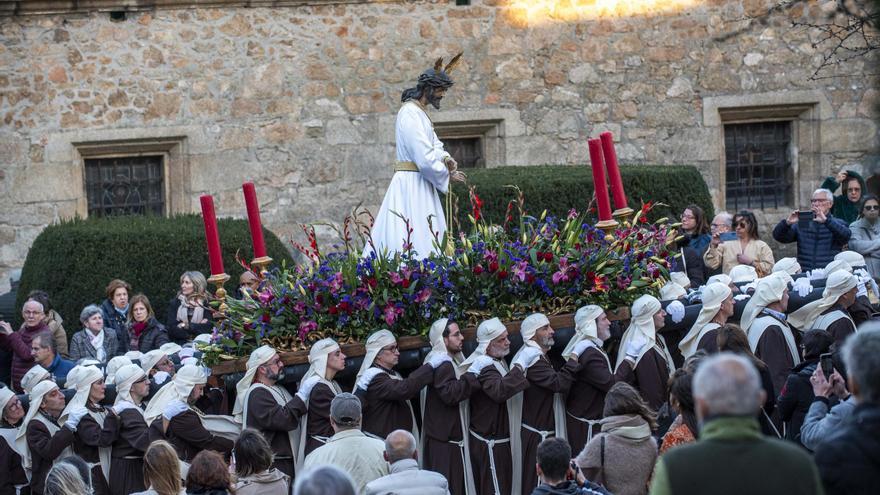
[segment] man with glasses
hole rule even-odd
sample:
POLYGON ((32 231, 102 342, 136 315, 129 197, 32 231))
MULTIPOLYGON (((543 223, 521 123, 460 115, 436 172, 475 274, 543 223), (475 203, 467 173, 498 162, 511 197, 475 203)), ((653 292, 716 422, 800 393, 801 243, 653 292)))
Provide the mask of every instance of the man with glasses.
POLYGON ((797 256, 798 262, 804 271, 825 267, 842 249, 850 239, 851 232, 847 224, 833 216, 830 212, 832 206, 833 196, 830 190, 824 189, 817 189, 813 194, 811 200, 812 221, 799 223, 799 211, 795 210, 785 219, 781 220, 774 229, 772 238, 781 243, 797 242, 798 251, 797 256))
POLYGON ((423 388, 433 381, 433 370, 444 362, 452 361, 448 354, 440 354, 411 373, 406 379, 392 369, 398 364, 400 354, 396 339, 390 331, 383 329, 372 334, 366 341, 366 355, 358 375, 354 393, 364 402, 363 421, 363 432, 383 441, 393 430, 402 429, 412 432, 415 438, 419 438, 412 406, 410 400, 417 398, 423 388))
POLYGON ((294 397, 279 383, 284 377, 284 365, 281 358, 271 346, 263 345, 251 353, 247 363, 247 372, 237 385, 237 396, 233 414, 237 420, 241 421, 243 427, 257 429, 263 434, 275 454, 273 467, 294 479, 295 455, 299 449, 299 433, 292 432, 300 426, 300 418, 307 413, 309 396, 314 385, 319 381, 319 377, 312 377, 303 381, 294 397))
POLYGON ((12 353, 12 387, 18 393, 22 393, 21 380, 25 373, 35 365, 31 347, 33 338, 41 332, 49 330, 45 320, 45 312, 42 304, 33 300, 27 300, 22 307, 23 324, 18 331, 14 331, 8 322, 0 321, 0 347, 12 353))

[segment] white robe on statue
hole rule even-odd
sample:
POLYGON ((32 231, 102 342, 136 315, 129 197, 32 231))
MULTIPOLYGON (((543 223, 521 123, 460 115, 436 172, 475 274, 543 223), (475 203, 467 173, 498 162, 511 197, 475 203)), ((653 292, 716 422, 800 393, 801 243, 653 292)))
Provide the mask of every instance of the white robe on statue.
MULTIPOLYGON (((449 186, 449 172, 443 160, 449 156, 433 129, 433 124, 424 110, 416 102, 408 101, 399 110, 396 121, 396 161, 401 162, 415 162, 420 172, 398 171, 394 174, 372 228, 371 237, 377 251, 381 255, 386 249, 389 256, 402 251, 407 235, 405 223, 395 212, 408 219, 413 230, 410 239, 413 248, 419 257, 425 257, 437 252, 434 247, 434 234, 441 244, 447 228, 443 209, 438 192, 446 193, 449 186), (433 233, 428 221, 430 216, 433 233)), ((368 243, 363 254, 368 255, 373 251, 368 243)))

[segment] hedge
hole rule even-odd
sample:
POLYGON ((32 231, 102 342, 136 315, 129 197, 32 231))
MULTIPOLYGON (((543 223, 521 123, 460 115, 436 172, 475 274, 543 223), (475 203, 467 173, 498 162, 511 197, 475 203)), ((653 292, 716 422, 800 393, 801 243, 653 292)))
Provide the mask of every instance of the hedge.
MULTIPOLYGON (((516 191, 505 186, 515 184, 523 191, 525 209, 529 215, 539 216, 545 208, 551 216, 565 216, 572 207, 582 212, 589 205, 594 191, 591 168, 586 166, 544 165, 546 166, 506 167, 467 170, 468 184, 474 188, 482 203, 482 213, 490 222, 499 223, 503 222, 509 201, 516 198, 516 191)), ((713 211, 712 200, 705 182, 697 169, 691 166, 641 165, 625 165, 620 167, 629 206, 635 210, 645 201, 661 202, 669 206, 655 208, 653 219, 667 216, 672 219, 677 219, 688 204, 700 205, 711 217, 713 211)), ((452 191, 457 197, 457 218, 462 226, 468 226, 468 215, 472 210, 466 185, 455 183, 452 191)))
MULTIPOLYGON (((201 215, 179 215, 170 218, 151 216, 123 216, 89 219, 76 219, 49 226, 38 235, 29 251, 23 268, 16 306, 20 308, 29 292, 34 289, 43 289, 49 294, 53 307, 63 316, 65 329, 71 334, 79 329, 78 317, 83 307, 91 303, 100 304, 105 298, 105 288, 110 279, 119 278, 132 285, 134 293, 142 292, 148 296, 159 319, 164 322, 167 305, 179 290, 179 277, 184 271, 195 270, 210 275, 201 215)), ((253 257, 249 228, 246 220, 232 219, 217 219, 224 258, 224 266, 231 279, 225 287, 231 295, 244 268, 235 259, 237 250, 241 259, 249 262, 253 257)), ((263 229, 268 253, 278 263, 292 264, 292 258, 282 242, 272 232, 263 229)))

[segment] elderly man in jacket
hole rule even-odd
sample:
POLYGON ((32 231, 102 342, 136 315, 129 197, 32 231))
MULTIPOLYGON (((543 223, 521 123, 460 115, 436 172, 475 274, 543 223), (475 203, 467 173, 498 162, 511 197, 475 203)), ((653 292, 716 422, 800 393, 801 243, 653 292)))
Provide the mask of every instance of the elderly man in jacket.
POLYGON ((818 472, 809 455, 794 444, 762 436, 757 416, 766 396, 762 388, 760 376, 752 363, 744 357, 725 352, 709 357, 699 365, 693 381, 693 393, 697 418, 701 422, 700 437, 697 442, 677 447, 667 452, 657 464, 650 491, 653 495, 717 493, 748 493, 754 495, 798 494, 817 495, 823 493, 818 472))
POLYGON ((816 448, 815 459, 827 495, 875 493, 880 483, 880 471, 877 467, 877 461, 880 457, 880 377, 880 325, 870 324, 862 327, 858 333, 848 338, 843 347, 843 357, 847 369, 849 389, 855 397, 856 405, 849 420, 841 424, 837 431, 820 443, 816 448))
POLYGON ((813 220, 807 224, 805 229, 801 232, 798 217, 799 212, 795 210, 785 219, 781 220, 773 230, 773 238, 777 241, 783 243, 797 242, 798 253, 797 258, 801 268, 805 271, 823 267, 833 260, 835 255, 839 253, 851 237, 851 231, 846 223, 832 216, 830 212, 832 206, 833 198, 831 191, 824 189, 818 189, 812 194, 811 207, 813 215, 813 220))
POLYGON ((366 495, 401 495, 405 494, 420 495, 449 495, 448 482, 444 476, 436 472, 419 469, 418 455, 416 441, 410 432, 403 430, 395 430, 389 434, 385 440, 385 447, 384 458, 390 465, 390 474, 375 480, 366 485, 366 495))

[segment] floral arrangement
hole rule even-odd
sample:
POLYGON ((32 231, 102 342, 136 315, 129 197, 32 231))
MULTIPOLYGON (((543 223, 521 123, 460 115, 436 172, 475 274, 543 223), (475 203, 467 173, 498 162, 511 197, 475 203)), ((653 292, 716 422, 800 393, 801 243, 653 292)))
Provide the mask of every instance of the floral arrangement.
POLYGON ((662 219, 652 223, 647 220, 652 204, 644 204, 631 220, 612 232, 612 240, 606 240, 606 233, 592 226, 588 215, 572 209, 564 219, 543 215, 536 218, 526 214, 522 192, 510 202, 502 225, 490 225, 482 215, 480 197, 471 189, 470 231, 434 241, 438 253, 423 259, 414 256, 407 239, 401 252, 388 256, 362 256, 362 243, 368 243, 372 219, 367 211, 354 211, 337 231, 343 242, 336 251, 324 254, 320 251, 313 226, 303 226, 309 245, 293 244, 308 261, 294 267, 278 266, 265 277, 258 292, 229 300, 227 317, 215 331, 212 345, 205 348, 207 362, 248 354, 255 347, 267 342, 280 349, 295 350, 306 349, 316 340, 330 336, 341 342, 360 342, 377 329, 386 328, 399 336, 425 336, 433 320, 447 316, 472 326, 487 317, 497 316, 504 320, 519 319, 536 310, 550 315, 574 312, 581 305, 596 304, 609 309, 630 305, 641 294, 657 291, 667 278, 675 255, 668 247, 676 238, 675 226, 662 219), (356 232, 364 242, 354 242, 352 231, 356 232))

